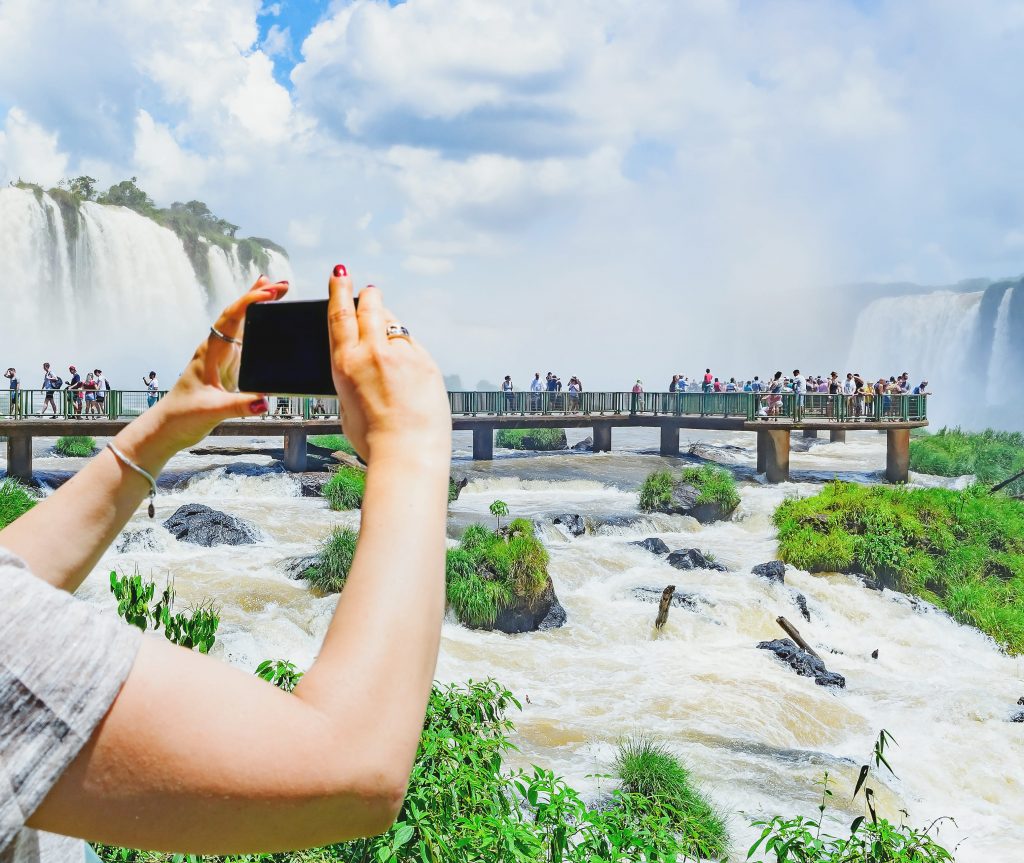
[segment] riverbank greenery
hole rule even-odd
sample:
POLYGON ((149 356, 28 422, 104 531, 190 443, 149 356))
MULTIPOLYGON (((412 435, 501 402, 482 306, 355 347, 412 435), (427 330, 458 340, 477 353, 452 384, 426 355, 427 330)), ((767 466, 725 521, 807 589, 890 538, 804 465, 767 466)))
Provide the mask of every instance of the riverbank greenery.
POLYGON ((94 438, 90 436, 63 436, 58 438, 53 448, 58 455, 68 457, 87 457, 92 456, 96 448, 96 442, 94 438))
POLYGON ((641 511, 648 512, 671 508, 673 491, 677 483, 689 484, 698 490, 697 505, 718 504, 727 512, 736 508, 740 502, 735 480, 730 471, 714 465, 704 464, 697 466, 683 468, 677 475, 667 469, 652 472, 645 480, 639 492, 639 507, 641 511))
POLYGON ((301 573, 300 577, 308 581, 311 586, 322 593, 336 593, 342 590, 349 574, 354 557, 358 536, 355 530, 340 527, 334 529, 330 535, 322 542, 318 550, 315 562, 301 573))
POLYGON ((328 435, 320 435, 308 437, 308 441, 311 445, 334 452, 340 451, 352 456, 356 456, 356 452, 347 437, 341 434, 332 434, 328 435))
POLYGON ((348 465, 341 465, 335 470, 322 489, 322 493, 332 510, 348 510, 360 508, 365 494, 366 474, 364 470, 348 465))
POLYGON ((4 528, 20 516, 36 505, 37 499, 26 487, 12 478, 4 478, 0 483, 0 529, 4 528))
POLYGON ((448 549, 446 556, 446 585, 447 601, 461 622, 470 627, 488 627, 493 625, 500 610, 519 598, 529 603, 534 602, 543 594, 549 583, 547 551, 535 535, 532 523, 524 519, 514 519, 504 529, 493 531, 480 524, 468 526, 457 548, 448 549))
MULTIPOLYGON (((990 486, 994 485, 1024 470, 1024 433, 988 430, 978 433, 969 433, 956 428, 943 428, 937 433, 913 438, 910 445, 910 469, 916 472, 951 477, 974 474, 978 481, 990 486)), ((1007 487, 1007 491, 1014 494, 1024 494, 1024 477, 1007 487)))
POLYGON ((870 575, 889 587, 918 595, 949 611, 957 621, 978 627, 1014 654, 1024 653, 1024 504, 1001 494, 992 495, 979 485, 962 491, 857 485, 835 481, 827 484, 817 496, 784 502, 775 512, 780 559, 811 572, 846 572, 870 575))
POLYGON ((219 610, 210 600, 191 608, 186 612, 174 612, 176 594, 172 580, 168 582, 157 599, 155 581, 145 578, 136 570, 133 574, 120 576, 114 570, 109 573, 110 590, 118 604, 118 615, 128 623, 144 632, 148 629, 162 633, 170 642, 189 649, 195 649, 204 654, 209 652, 215 642, 220 620, 219 610))
POLYGON ((563 450, 567 448, 567 439, 564 429, 556 428, 535 428, 531 429, 498 429, 495 436, 495 445, 502 448, 522 450, 541 451, 550 451, 563 450))

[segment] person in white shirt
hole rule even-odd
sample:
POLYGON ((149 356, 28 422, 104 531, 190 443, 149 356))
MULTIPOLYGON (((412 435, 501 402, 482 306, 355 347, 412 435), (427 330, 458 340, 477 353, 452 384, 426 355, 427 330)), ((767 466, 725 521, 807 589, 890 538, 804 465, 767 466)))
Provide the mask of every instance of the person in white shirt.
POLYGON ((544 384, 541 380, 539 371, 536 373, 530 384, 531 396, 531 410, 538 411, 540 407, 541 396, 540 394, 545 388, 544 384))
POLYGON ((150 371, 148 377, 143 377, 143 383, 147 390, 147 407, 153 407, 158 399, 159 385, 155 371, 150 371))

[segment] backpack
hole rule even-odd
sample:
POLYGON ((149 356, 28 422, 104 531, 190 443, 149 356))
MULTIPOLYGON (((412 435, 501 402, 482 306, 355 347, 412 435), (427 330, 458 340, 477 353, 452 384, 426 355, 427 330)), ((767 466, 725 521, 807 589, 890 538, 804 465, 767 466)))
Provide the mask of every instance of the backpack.
POLYGON ((52 390, 59 390, 63 385, 63 381, 61 377, 55 376, 52 382, 52 390))
POLYGON ((104 379, 106 392, 111 390, 110 384, 108 379, 104 379))

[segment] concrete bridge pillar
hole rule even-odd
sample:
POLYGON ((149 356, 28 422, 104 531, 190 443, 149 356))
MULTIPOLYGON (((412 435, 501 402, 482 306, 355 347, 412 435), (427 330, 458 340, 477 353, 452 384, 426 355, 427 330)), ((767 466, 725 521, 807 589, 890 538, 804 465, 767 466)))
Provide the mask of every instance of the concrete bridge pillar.
POLYGON ((830 432, 830 443, 846 443, 846 435, 847 433, 845 429, 832 429, 830 432))
POLYGON ((773 483, 789 481, 790 447, 790 432, 786 430, 769 429, 758 432, 758 472, 765 472, 768 482, 773 483))
POLYGON ((677 425, 661 425, 660 432, 660 454, 663 456, 668 456, 677 457, 679 454, 680 436, 680 430, 677 425))
POLYGON ((493 460, 493 443, 494 439, 493 428, 489 426, 481 426, 473 428, 473 460, 493 460))
POLYGON ((593 452, 610 452, 612 447, 612 428, 610 424, 603 423, 601 424, 595 424, 593 428, 593 452))
POLYGON ((804 429, 802 435, 806 439, 818 439, 818 430, 814 429, 804 429))
POLYGON ((32 478, 32 437, 24 434, 11 433, 8 437, 7 444, 7 476, 27 483, 32 478))
POLYGON ((286 429, 284 437, 284 466, 288 472, 302 472, 306 470, 307 464, 307 435, 303 429, 286 429))
POLYGON ((904 428, 886 429, 887 439, 887 454, 886 479, 891 483, 906 483, 909 478, 909 462, 910 430, 904 428))

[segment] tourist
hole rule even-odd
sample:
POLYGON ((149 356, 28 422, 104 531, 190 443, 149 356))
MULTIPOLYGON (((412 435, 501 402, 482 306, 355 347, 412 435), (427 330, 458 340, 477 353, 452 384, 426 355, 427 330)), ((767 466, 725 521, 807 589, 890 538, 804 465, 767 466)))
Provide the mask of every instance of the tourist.
POLYGON ((751 391, 759 394, 762 390, 762 383, 759 378, 756 374, 751 382, 751 391))
POLYGON ((544 386, 540 379, 540 373, 535 371, 535 376, 530 385, 531 393, 531 411, 537 411, 540 409, 541 396, 544 386))
POLYGON ((578 412, 579 408, 579 394, 581 390, 581 384, 575 376, 570 379, 568 386, 569 404, 569 410, 572 412, 578 412))
POLYGON ((41 386, 44 396, 44 403, 40 415, 45 415, 47 406, 52 409, 52 418, 57 419, 57 409, 54 398, 54 392, 60 389, 63 381, 51 372, 51 368, 49 362, 43 362, 44 377, 41 386))
POLYGON ((72 393, 74 415, 71 419, 77 419, 81 418, 83 406, 83 402, 82 379, 75 366, 71 365, 69 369, 70 378, 64 387, 72 393))
POLYGON ((677 392, 678 388, 679 379, 679 375, 673 375, 669 387, 668 392, 673 393, 677 392))
POLYGON ((143 376, 143 382, 147 392, 147 406, 151 408, 156 404, 159 396, 159 385, 155 371, 150 371, 147 377, 143 376))
POLYGON ((918 385, 914 387, 913 392, 914 395, 923 395, 927 394, 928 381, 924 380, 918 385))
POLYGON ((94 372, 87 372, 86 380, 82 383, 82 389, 85 394, 85 416, 88 417, 97 415, 96 394, 97 387, 94 372))
POLYGON ((314 417, 321 416, 326 417, 327 413, 323 399, 318 397, 314 399, 311 410, 311 416, 314 417))
POLYGON ((386 831, 400 811, 421 732, 435 668, 444 610, 445 505, 450 463, 451 420, 440 374, 425 350, 408 336, 386 336, 387 314, 376 289, 364 289, 356 312, 348 279, 331 279, 330 333, 335 379, 345 407, 345 435, 368 464, 359 546, 324 641, 295 691, 287 695, 246 670, 155 637, 145 637, 113 612, 73 596, 151 489, 136 467, 155 477, 174 453, 199 443, 220 423, 262 411, 266 398, 235 391, 238 350, 220 337, 240 339, 246 306, 282 296, 287 285, 268 286, 265 279, 221 316, 168 396, 123 430, 74 477, 0 532, 0 710, 5 788, 0 794, 6 860, 85 861, 82 843, 63 836, 99 838, 114 845, 215 854, 324 846, 386 831), (392 599, 401 593, 416 597, 396 618, 392 599), (77 525, 73 541, 60 541, 60 530, 77 525))
POLYGON ((703 378, 702 390, 705 394, 711 392, 713 379, 710 368, 707 368, 703 378))
POLYGON ((105 378, 100 369, 95 369, 94 373, 96 384, 96 403, 97 415, 106 416, 106 395, 110 388, 109 383, 105 378))
POLYGON ((736 378, 732 376, 725 386, 725 392, 737 392, 736 378))
POLYGON ((20 381, 17 376, 16 370, 12 367, 6 370, 4 374, 9 380, 9 414, 16 419, 19 415, 20 407, 19 392, 20 394, 20 381))
POLYGON ((713 383, 713 390, 716 394, 722 392, 722 385, 719 379, 715 376, 713 383))
POLYGON ((794 417, 797 421, 802 421, 805 399, 806 383, 801 374, 799 369, 794 369, 791 384, 792 389, 795 396, 794 417))
POLYGON ((505 395, 505 403, 506 411, 510 412, 514 411, 515 405, 515 398, 514 389, 510 375, 505 375, 504 379, 501 385, 501 390, 505 395))
POLYGON ((632 389, 632 395, 641 395, 644 391, 642 385, 642 381, 639 379, 637 379, 632 389))
POLYGON ((838 402, 842 389, 842 385, 837 372, 833 371, 830 375, 827 385, 828 399, 828 417, 839 417, 838 402))
POLYGON ((774 417, 780 414, 783 400, 782 396, 783 384, 781 371, 777 371, 769 385, 768 390, 768 395, 766 400, 767 406, 767 415, 774 417))

